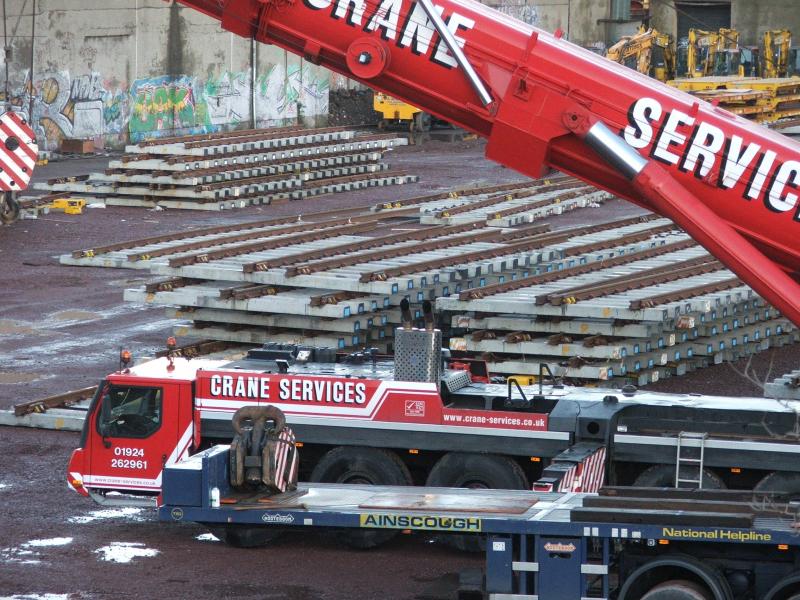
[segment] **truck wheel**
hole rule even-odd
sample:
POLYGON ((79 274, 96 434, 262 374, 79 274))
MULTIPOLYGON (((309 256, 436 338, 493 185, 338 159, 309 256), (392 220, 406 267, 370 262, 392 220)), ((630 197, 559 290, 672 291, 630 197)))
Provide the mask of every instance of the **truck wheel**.
MULTIPOLYGON (((338 447, 329 451, 315 466, 309 478, 313 482, 382 485, 408 486, 413 485, 413 480, 407 468, 393 452, 381 449, 358 447, 338 447)), ((348 529, 337 532, 337 536, 344 540, 351 547, 365 549, 376 547, 387 542, 397 535, 399 531, 388 530, 348 529)))
MULTIPOLYGON (((653 465, 641 473, 633 483, 633 487, 675 487, 675 467, 668 465, 653 465)), ((703 469, 703 489, 726 489, 726 485, 714 472, 707 469, 703 469)))
POLYGON ((484 489, 529 489, 528 481, 521 467, 514 461, 507 457, 483 454, 457 453, 449 453, 442 457, 433 467, 426 481, 426 485, 438 487, 458 487, 484 489))
MULTIPOLYGON (((524 490, 530 489, 526 476, 521 467, 510 458, 495 455, 460 453, 449 453, 442 457, 433 467, 426 481, 426 486, 441 487, 457 487, 479 489, 501 489, 524 490)), ((441 535, 442 542, 458 550, 469 552, 480 552, 485 550, 485 539, 483 535, 441 535)))
POLYGON ((800 497, 800 474, 796 473, 778 472, 771 472, 761 479, 755 487, 753 491, 761 493, 771 493, 785 495, 789 495, 795 498, 800 497))
POLYGON ((642 598, 642 600, 711 600, 711 598, 703 586, 693 582, 684 580, 672 580, 660 584, 648 591, 642 598))
POLYGON ((261 547, 266 545, 280 536, 283 532, 283 528, 268 526, 254 526, 235 524, 227 524, 229 525, 209 527, 210 531, 217 537, 229 545, 240 548, 250 548, 261 547))

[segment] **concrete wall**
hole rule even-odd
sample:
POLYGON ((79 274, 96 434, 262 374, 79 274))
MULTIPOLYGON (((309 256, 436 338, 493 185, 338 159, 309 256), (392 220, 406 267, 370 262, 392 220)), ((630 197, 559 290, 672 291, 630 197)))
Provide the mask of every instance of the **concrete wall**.
POLYGON ((732 26, 740 31, 740 42, 745 45, 760 45, 764 31, 772 29, 788 29, 793 32, 793 45, 800 45, 800 0, 734 0, 732 4, 732 26))
MULTIPOLYGON (((551 32, 559 28, 568 33, 570 40, 580 45, 589 46, 600 42, 611 45, 623 35, 629 35, 637 30, 639 23, 616 23, 604 22, 611 14, 611 0, 484 0, 485 3, 531 24, 551 32)), ((731 0, 732 25, 740 31, 742 43, 748 45, 759 44, 764 30, 788 28, 795 33, 795 45, 800 45, 800 0, 731 0)), ((650 0, 651 25, 659 30, 675 35, 677 28, 677 14, 674 7, 674 0, 650 0)))
POLYGON ((253 125, 253 106, 257 126, 296 123, 299 116, 309 126, 324 122, 328 111, 329 72, 272 46, 256 45, 252 63, 250 42, 220 30, 217 22, 198 12, 159 0, 108 0, 103 3, 89 3, 84 0, 39 0, 36 5, 32 86, 30 65, 32 0, 6 0, 9 45, 12 49, 6 85, 3 64, 0 73, 4 84, 1 90, 16 110, 29 115, 32 94, 33 123, 42 148, 55 149, 63 138, 95 139, 95 144, 118 147, 144 138, 210 132, 253 125))
POLYGON ((561 29, 569 40, 581 45, 595 45, 604 39, 607 25, 598 21, 609 17, 609 1, 587 0, 482 0, 485 4, 527 23, 550 32, 561 29))
MULTIPOLYGON (((34 0, 6 0, 9 58, 7 82, 4 76, 5 64, 0 65, 0 95, 32 121, 43 149, 56 149, 63 138, 93 139, 98 146, 119 146, 146 138, 218 131, 241 127, 294 123, 301 119, 308 125, 324 124, 328 111, 329 89, 352 88, 354 83, 272 46, 256 45, 252 59, 250 42, 221 31, 217 22, 196 11, 159 0, 109 0, 99 3, 82 0, 36 0, 35 33, 31 25, 34 0), (31 51, 33 46, 33 76, 31 82, 31 51)), ((483 0, 492 7, 548 31, 563 30, 570 40, 584 46, 608 45, 635 30, 637 23, 609 24, 610 0, 483 0)), ((800 13, 796 0, 732 0, 732 25, 740 30, 743 44, 756 44, 765 28, 790 27, 800 42, 800 13)), ((677 21, 671 0, 652 2, 652 26, 674 34, 677 21)))

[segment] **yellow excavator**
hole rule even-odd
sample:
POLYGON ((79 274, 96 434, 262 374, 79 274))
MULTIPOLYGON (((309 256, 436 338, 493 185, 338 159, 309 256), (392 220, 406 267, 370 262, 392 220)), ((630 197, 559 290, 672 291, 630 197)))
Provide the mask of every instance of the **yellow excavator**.
MULTIPOLYGON (((764 33, 763 40, 763 47, 764 51, 763 60, 763 69, 762 76, 765 78, 781 78, 790 76, 790 70, 791 32, 785 29, 783 30, 769 30, 764 33)), ((796 48, 795 50, 795 61, 796 59, 796 48)))
POLYGON ((734 29, 722 28, 717 31, 708 31, 696 29, 690 29, 687 37, 677 45, 677 77, 682 78, 695 78, 717 76, 760 77, 760 48, 751 46, 740 46, 739 41, 739 32, 734 29))
POLYGON ((673 38, 668 34, 661 33, 652 28, 646 30, 642 27, 636 35, 624 37, 610 48, 607 52, 606 57, 614 61, 664 82, 675 77, 675 48, 673 38))
POLYGON ((729 29, 721 29, 717 31, 707 31, 693 28, 689 30, 687 41, 678 48, 678 74, 682 77, 694 78, 718 75, 738 74, 738 31, 729 29))
POLYGON ((379 129, 402 128, 414 132, 430 131, 433 119, 431 115, 412 105, 383 93, 375 91, 373 99, 373 109, 380 114, 381 118, 378 124, 379 129))

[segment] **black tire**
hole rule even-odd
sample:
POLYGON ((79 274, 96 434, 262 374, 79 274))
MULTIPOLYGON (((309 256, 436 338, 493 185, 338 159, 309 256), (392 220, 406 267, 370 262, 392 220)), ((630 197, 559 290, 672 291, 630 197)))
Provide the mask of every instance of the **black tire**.
POLYGON ((449 453, 444 456, 433 466, 425 485, 437 487, 468 487, 486 489, 529 489, 527 478, 521 467, 514 461, 508 457, 486 454, 458 453, 449 453))
MULTIPOLYGON (((360 447, 338 447, 329 451, 315 466, 309 479, 313 482, 408 486, 414 483, 406 466, 393 452, 380 449, 360 447)), ((346 529, 337 532, 337 537, 343 539, 347 545, 360 549, 370 549, 386 543, 400 532, 391 530, 346 529)))
POLYGON ((412 126, 411 130, 418 132, 425 132, 430 131, 432 124, 432 116, 428 113, 422 111, 414 115, 412 122, 412 126))
MULTIPOLYGON (((653 465, 641 473, 633 483, 633 487, 675 487, 675 467, 668 465, 653 465)), ((703 469, 703 489, 717 490, 726 488, 725 484, 720 477, 708 469, 703 469)), ((687 487, 685 484, 680 487, 687 487)))
POLYGON ((789 496, 793 499, 800 498, 800 474, 796 473, 778 472, 771 472, 761 479, 754 488, 754 492, 768 494, 770 493, 783 496, 789 496))
MULTIPOLYGON (((426 485, 436 487, 454 487, 488 489, 501 489, 524 490, 530 489, 525 473, 519 465, 510 458, 496 455, 463 453, 450 453, 443 456, 434 466, 427 477, 426 485)), ((485 550, 485 537, 480 535, 454 534, 440 536, 442 542, 458 550, 468 552, 480 552, 485 550)))
POLYGON ((219 527, 211 528, 212 533, 229 545, 240 548, 251 548, 262 547, 268 544, 277 538, 283 533, 283 529, 279 527, 267 526, 255 526, 236 524, 229 524, 219 527))
POLYGON ((693 582, 684 580, 672 580, 657 585, 642 596, 641 600, 712 600, 707 589, 703 586, 693 582))

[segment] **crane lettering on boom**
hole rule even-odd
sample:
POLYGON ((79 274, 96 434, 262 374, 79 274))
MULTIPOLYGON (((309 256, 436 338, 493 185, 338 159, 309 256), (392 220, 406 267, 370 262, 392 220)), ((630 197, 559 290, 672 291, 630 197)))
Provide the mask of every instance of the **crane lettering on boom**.
MULTIPOLYGON (((413 1, 407 12, 403 11, 404 0, 381 0, 378 4, 364 0, 302 0, 306 6, 314 10, 330 9, 330 16, 335 20, 343 19, 346 24, 354 28, 359 28, 368 33, 378 31, 384 40, 394 42, 399 48, 409 48, 413 54, 427 55, 430 50, 430 61, 451 69, 458 65, 441 39, 437 39, 431 50, 435 30, 421 5, 413 1)), ((475 24, 474 20, 454 11, 445 21, 460 46, 464 46, 465 40, 458 36, 459 31, 471 30, 475 24)), ((435 6, 441 16, 444 7, 435 6)))
POLYGON ((712 176, 713 184, 722 189, 731 189, 743 182, 743 198, 747 201, 761 199, 770 211, 781 213, 795 210, 794 220, 800 222, 800 206, 797 192, 800 188, 800 160, 780 161, 774 151, 762 148, 760 144, 746 141, 739 135, 727 136, 720 127, 698 120, 676 108, 666 113, 658 100, 644 96, 632 104, 628 114, 628 124, 622 132, 626 142, 634 148, 643 149, 650 146, 650 157, 668 165, 675 166, 683 172, 691 172, 699 179, 707 180, 716 166, 716 176, 712 176), (683 133, 688 127, 692 128, 690 133, 683 133))

